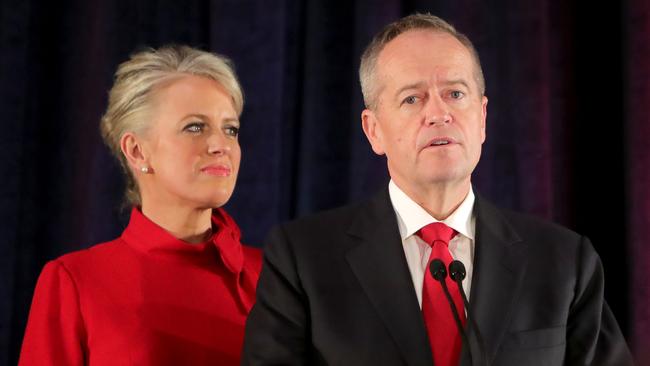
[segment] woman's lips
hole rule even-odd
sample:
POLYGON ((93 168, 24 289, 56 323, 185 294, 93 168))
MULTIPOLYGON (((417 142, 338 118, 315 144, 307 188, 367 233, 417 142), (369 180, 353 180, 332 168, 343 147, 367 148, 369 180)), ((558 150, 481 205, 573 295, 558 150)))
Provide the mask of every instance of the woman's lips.
POLYGON ((201 171, 203 173, 214 176, 218 176, 225 177, 230 176, 232 170, 228 167, 223 165, 212 165, 202 168, 201 171))

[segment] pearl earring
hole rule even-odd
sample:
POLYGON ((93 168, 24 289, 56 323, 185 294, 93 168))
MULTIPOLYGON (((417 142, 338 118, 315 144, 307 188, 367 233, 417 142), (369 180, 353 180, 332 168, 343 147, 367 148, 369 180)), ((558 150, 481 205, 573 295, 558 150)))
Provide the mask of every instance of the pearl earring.
POLYGON ((140 168, 141 172, 145 174, 149 173, 149 168, 146 166, 144 166, 140 168))

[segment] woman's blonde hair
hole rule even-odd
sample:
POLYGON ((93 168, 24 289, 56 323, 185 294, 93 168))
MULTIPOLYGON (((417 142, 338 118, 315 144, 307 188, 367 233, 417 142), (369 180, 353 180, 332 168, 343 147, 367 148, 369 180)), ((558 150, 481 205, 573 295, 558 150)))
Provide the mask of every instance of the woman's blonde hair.
POLYGON ((220 55, 181 45, 171 45, 155 49, 148 49, 131 55, 130 59, 119 65, 115 75, 114 83, 109 93, 108 107, 101 119, 100 127, 102 138, 119 161, 124 171, 126 179, 125 204, 141 206, 141 199, 137 183, 120 146, 120 140, 126 132, 143 133, 149 125, 149 118, 148 114, 156 88, 170 79, 184 74, 204 77, 218 82, 232 98, 236 113, 241 114, 244 102, 241 88, 230 60, 220 55))

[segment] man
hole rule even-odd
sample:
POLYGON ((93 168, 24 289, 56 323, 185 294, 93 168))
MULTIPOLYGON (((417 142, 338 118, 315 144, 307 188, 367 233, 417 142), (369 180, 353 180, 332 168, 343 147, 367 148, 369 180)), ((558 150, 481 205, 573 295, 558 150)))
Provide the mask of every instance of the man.
POLYGON ((588 240, 566 229, 530 217, 500 210, 472 192, 471 175, 479 160, 485 136, 487 98, 478 55, 470 41, 442 19, 429 15, 415 14, 389 25, 373 39, 361 58, 360 77, 366 108, 362 113, 362 126, 375 154, 385 154, 391 179, 388 188, 368 202, 333 210, 285 224, 273 230, 266 245, 264 266, 258 286, 256 303, 247 322, 243 364, 258 365, 455 365, 632 365, 630 354, 617 324, 603 298, 603 274, 600 260, 588 240), (471 304, 470 312, 464 311, 459 287, 448 278, 443 280, 450 292, 450 300, 428 270, 431 263, 441 259, 445 270, 453 258, 465 264, 467 275, 463 283, 471 304), (465 339, 456 322, 464 325, 465 339), (457 309, 458 319, 453 318, 452 306, 457 309))

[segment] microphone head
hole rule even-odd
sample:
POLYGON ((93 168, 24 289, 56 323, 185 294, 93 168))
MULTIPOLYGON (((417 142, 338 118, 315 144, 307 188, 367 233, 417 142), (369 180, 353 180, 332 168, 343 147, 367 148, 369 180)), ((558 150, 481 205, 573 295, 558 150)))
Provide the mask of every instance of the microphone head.
POLYGON ((462 262, 458 261, 459 260, 455 260, 450 263, 449 268, 449 274, 453 281, 461 281, 465 279, 466 275, 466 271, 465 267, 462 262))
POLYGON ((446 267, 443 261, 439 259, 433 259, 430 264, 429 268, 432 276, 435 280, 439 281, 443 281, 447 276, 447 271, 445 267, 446 267))

